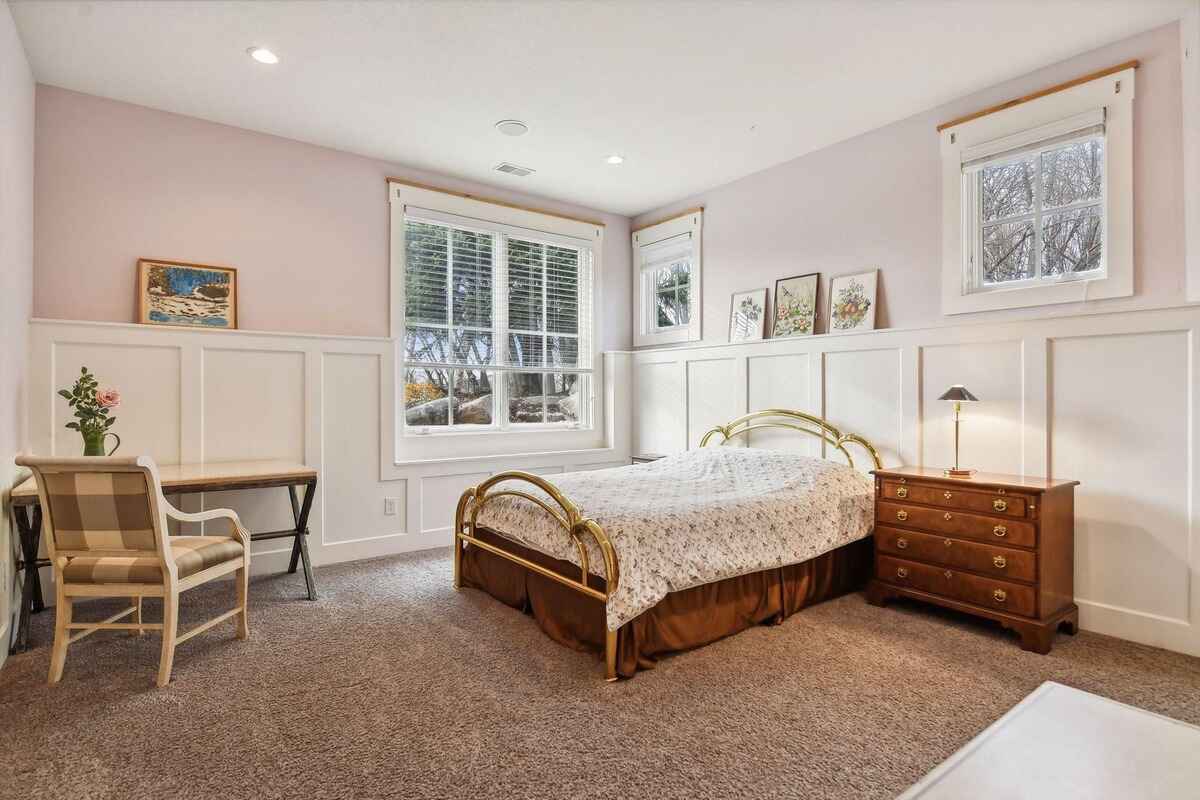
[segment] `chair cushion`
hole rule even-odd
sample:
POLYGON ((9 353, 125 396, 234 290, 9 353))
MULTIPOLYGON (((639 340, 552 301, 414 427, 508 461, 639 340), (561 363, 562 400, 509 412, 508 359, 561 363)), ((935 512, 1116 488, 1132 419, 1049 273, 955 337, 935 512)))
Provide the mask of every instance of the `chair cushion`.
MULTIPOLYGON (((63 580, 68 583, 163 583, 163 578, 158 557, 134 557, 116 556, 94 557, 71 558, 63 571, 63 580)), ((230 537, 210 536, 173 536, 168 539, 177 571, 177 577, 181 579, 213 566, 242 557, 243 547, 239 541, 230 537)))
POLYGON ((145 551, 147 556, 153 556, 157 548, 146 476, 140 472, 47 472, 43 475, 56 546, 59 550, 83 550, 96 549, 145 551))

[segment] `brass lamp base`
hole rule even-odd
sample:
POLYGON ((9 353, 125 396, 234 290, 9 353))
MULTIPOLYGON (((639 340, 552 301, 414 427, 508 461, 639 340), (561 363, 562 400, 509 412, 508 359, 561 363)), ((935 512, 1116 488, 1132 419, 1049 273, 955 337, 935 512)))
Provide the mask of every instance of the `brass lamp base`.
POLYGON ((965 468, 945 468, 943 471, 943 475, 947 477, 967 478, 973 476, 977 470, 965 468))

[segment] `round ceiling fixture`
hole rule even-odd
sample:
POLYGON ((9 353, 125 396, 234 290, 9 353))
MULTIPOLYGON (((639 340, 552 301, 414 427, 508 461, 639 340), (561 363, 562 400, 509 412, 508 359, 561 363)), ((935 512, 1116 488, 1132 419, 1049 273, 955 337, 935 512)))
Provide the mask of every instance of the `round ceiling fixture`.
POLYGON ((528 125, 520 120, 510 119, 495 122, 495 128, 505 135, 514 137, 521 136, 527 133, 529 129, 528 125))
POLYGON ((606 157, 606 162, 611 165, 618 165, 623 163, 625 159, 622 155, 617 154, 613 154, 606 157))
POLYGON ((263 64, 273 65, 279 62, 278 56, 272 51, 264 47, 253 46, 247 49, 248 55, 256 61, 263 64))

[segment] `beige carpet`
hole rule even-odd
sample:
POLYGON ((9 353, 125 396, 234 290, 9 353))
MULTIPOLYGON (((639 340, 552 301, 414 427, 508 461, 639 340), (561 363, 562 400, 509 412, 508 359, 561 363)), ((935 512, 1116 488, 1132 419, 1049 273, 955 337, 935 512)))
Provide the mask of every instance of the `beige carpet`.
MULTIPOLYGON (((251 640, 237 642, 228 623, 181 646, 169 688, 153 689, 159 640, 102 632, 72 648, 61 685, 45 686, 53 612, 35 616, 35 650, 10 658, 0 677, 0 796, 7 798, 196 798, 689 797, 888 798, 900 792, 1048 678, 1200 724, 1200 660, 1091 634, 1060 638, 1049 657, 1021 652, 1009 636, 988 625, 912 606, 870 607, 856 594, 809 609, 780 626, 760 628, 667 661, 629 681, 606 685, 599 661, 546 640, 531 620, 477 592, 450 589, 448 553, 438 551, 318 569, 319 602, 301 601, 299 576, 270 576, 252 582, 251 640)), ((223 607, 232 589, 218 586, 197 589, 182 608, 190 620, 223 607)))

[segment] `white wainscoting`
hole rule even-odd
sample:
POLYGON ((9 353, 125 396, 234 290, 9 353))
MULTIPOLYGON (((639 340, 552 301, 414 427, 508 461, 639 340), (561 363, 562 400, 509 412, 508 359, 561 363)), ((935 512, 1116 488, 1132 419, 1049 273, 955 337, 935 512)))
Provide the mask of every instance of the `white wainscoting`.
MULTIPOLYGON (((598 375, 596 447, 546 452, 546 442, 561 443, 562 435, 536 433, 504 439, 519 454, 423 461, 395 457, 392 400, 395 396, 392 342, 387 339, 311 336, 233 331, 199 331, 135 325, 37 320, 31 322, 30 439, 35 454, 78 455, 79 435, 62 427, 70 419, 65 401, 55 395, 55 389, 71 385, 83 364, 123 394, 114 429, 123 438, 120 454, 148 453, 161 463, 272 459, 303 461, 319 470, 318 492, 310 522, 310 554, 316 565, 450 545, 453 510, 463 489, 500 470, 521 469, 550 474, 630 463, 630 353, 606 353, 598 375), (384 514, 386 499, 396 500, 397 514, 384 514)), ((184 497, 188 510, 225 506, 235 508, 252 530, 277 530, 291 525, 290 507, 284 490, 257 490, 184 497)), ((285 567, 291 542, 276 539, 255 545, 254 572, 275 571, 285 567)))
MULTIPOLYGON (((981 324, 775 340, 756 343, 638 351, 634 356, 634 451, 670 453, 696 447, 706 429, 751 410, 779 407, 807 410, 875 442, 888 466, 903 464, 949 465, 953 458, 952 405, 935 399, 952 383, 965 383, 983 402, 964 406, 962 457, 964 464, 989 471, 1076 478, 1076 591, 1083 628, 1200 656, 1200 536, 1191 511, 1197 494, 1197 370, 1195 340, 1200 323, 1200 309, 1180 308, 994 324, 981 324)), ((783 432, 754 440, 754 446, 792 446, 816 452, 812 440, 783 432)))

